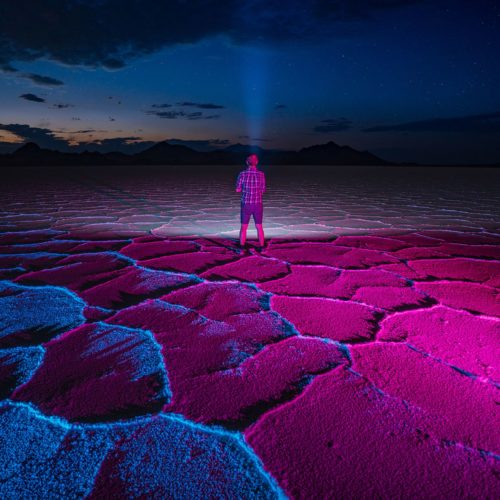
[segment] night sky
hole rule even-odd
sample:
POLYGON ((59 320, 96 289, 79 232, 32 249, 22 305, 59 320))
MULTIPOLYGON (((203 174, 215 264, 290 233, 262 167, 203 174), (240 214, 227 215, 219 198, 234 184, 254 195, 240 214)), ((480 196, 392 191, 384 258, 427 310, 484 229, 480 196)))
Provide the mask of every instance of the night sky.
POLYGON ((372 0, 333 1, 261 0, 174 0, 0 0, 0 152, 11 152, 24 142, 34 141, 43 147, 61 150, 138 151, 157 141, 168 140, 205 150, 237 143, 254 144, 269 149, 294 149, 330 141, 369 151, 391 161, 413 161, 425 163, 500 163, 500 3, 493 0, 466 1, 372 0))

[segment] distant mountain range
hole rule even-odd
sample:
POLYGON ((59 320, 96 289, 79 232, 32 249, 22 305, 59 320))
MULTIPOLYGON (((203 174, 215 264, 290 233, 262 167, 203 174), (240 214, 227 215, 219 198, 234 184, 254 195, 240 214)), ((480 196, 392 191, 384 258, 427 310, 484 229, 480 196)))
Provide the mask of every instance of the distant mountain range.
POLYGON ((38 166, 107 165, 241 165, 249 153, 254 152, 259 155, 260 164, 271 165, 395 165, 366 151, 358 151, 348 146, 340 146, 332 141, 325 144, 312 146, 295 151, 268 150, 255 146, 236 144, 223 149, 219 149, 207 152, 200 152, 183 145, 170 144, 167 140, 156 144, 139 153, 131 155, 118 152, 108 153, 90 152, 86 151, 81 153, 63 152, 41 148, 35 143, 26 143, 13 153, 0 155, 0 165, 11 166, 38 166))

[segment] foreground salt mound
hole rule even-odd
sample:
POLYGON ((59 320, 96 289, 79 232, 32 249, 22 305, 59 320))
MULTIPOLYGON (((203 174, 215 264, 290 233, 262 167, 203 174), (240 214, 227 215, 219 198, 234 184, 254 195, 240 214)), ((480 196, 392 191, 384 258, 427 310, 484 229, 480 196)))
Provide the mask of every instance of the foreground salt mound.
POLYGON ((120 249, 120 253, 131 258, 138 260, 144 260, 167 255, 181 253, 181 254, 198 250, 198 246, 194 243, 190 241, 173 241, 157 239, 150 241, 140 241, 136 240, 120 249))
POLYGON ((430 282, 417 282, 415 286, 433 298, 441 304, 449 306, 453 308, 466 310, 470 312, 500 317, 500 294, 499 289, 470 282, 444 281, 434 281, 430 282))
POLYGON ((264 347, 260 352, 247 358, 237 366, 230 369, 199 375, 194 379, 187 376, 176 379, 176 390, 172 402, 165 406, 165 410, 180 413, 195 421, 222 424, 226 427, 243 429, 265 412, 297 396, 315 376, 347 361, 339 347, 332 343, 327 343, 319 339, 292 337, 281 342, 264 347))
POLYGON ((140 265, 153 269, 170 270, 188 273, 200 273, 209 268, 215 265, 231 261, 237 258, 234 253, 229 253, 223 254, 218 252, 204 251, 200 251, 183 254, 176 254, 153 258, 140 261, 140 265))
POLYGON ((388 397, 395 397, 423 410, 428 415, 432 417, 432 423, 427 424, 427 432, 435 437, 479 450, 483 450, 500 455, 500 432, 497 425, 500 420, 500 410, 497 403, 498 389, 492 384, 480 383, 447 365, 442 361, 429 356, 425 353, 418 352, 404 344, 391 344, 377 343, 376 344, 352 346, 351 351, 354 370, 371 382, 388 397))
POLYGON ((234 262, 212 268, 202 273, 200 276, 207 279, 235 279, 247 282, 259 282, 277 278, 288 273, 288 268, 287 264, 278 260, 270 259, 256 255, 246 257, 234 262))
POLYGON ((500 262, 466 258, 452 258, 450 259, 434 259, 410 261, 408 265, 418 273, 432 278, 471 281, 475 282, 482 283, 492 280, 500 275, 500 262))
POLYGON ((81 296, 89 305, 101 307, 109 309, 117 309, 141 302, 146 299, 159 296, 172 290, 180 287, 195 283, 199 281, 195 276, 161 271, 157 271, 135 267, 131 266, 127 271, 102 283, 98 284, 81 292, 81 296))
POLYGON ((364 248, 390 252, 402 249, 403 248, 409 246, 409 243, 395 238, 387 238, 367 235, 351 236, 343 235, 335 239, 334 245, 352 247, 364 248))
POLYGON ((295 499, 330 498, 336 494, 362 499, 385 498, 445 498, 450 496, 476 498, 497 497, 498 484, 492 470, 499 470, 495 458, 457 443, 442 441, 440 436, 431 433, 433 419, 423 411, 397 398, 385 394, 362 377, 340 366, 326 374, 316 377, 298 398, 268 413, 246 431, 245 438, 262 460, 265 468, 275 477, 288 496, 295 499))
POLYGON ((67 330, 75 327, 85 322, 83 312, 85 305, 80 299, 67 290, 50 286, 42 287, 35 287, 21 286, 8 281, 0 281, 0 348, 24 345, 37 345, 67 330))
POLYGON ((500 319, 476 316, 462 311, 458 311, 442 306, 437 306, 430 309, 397 313, 388 318, 381 323, 381 329, 378 335, 379 340, 391 342, 405 341, 416 348, 447 363, 481 378, 488 378, 496 382, 500 381, 499 367, 500 353, 500 319))
POLYGON ((290 297, 274 295, 271 299, 271 308, 290 321, 301 334, 327 338, 341 342, 356 342, 369 340, 373 337, 377 327, 377 321, 380 314, 373 308, 362 304, 331 299, 290 297))
MULTIPOLYGON (((211 316, 223 318, 223 320, 210 319, 191 309, 159 300, 151 301, 122 310, 108 319, 109 323, 150 330, 162 348, 173 397, 164 409, 171 412, 180 413, 194 421, 207 423, 222 422, 229 427, 243 427, 268 408, 299 392, 310 377, 346 360, 336 344, 313 339, 296 338, 292 329, 280 316, 272 312, 255 312, 255 307, 263 294, 248 286, 234 284, 225 291, 218 284, 201 284, 195 286, 191 305, 198 305, 211 316), (224 316, 217 307, 204 306, 207 295, 225 296, 230 298, 233 293, 233 301, 227 301, 229 308, 224 316), (237 300, 236 291, 246 291, 237 300)), ((182 301, 189 289, 166 295, 182 301)))
POLYGON ((352 298, 354 301, 361 302, 390 311, 395 311, 423 307, 432 303, 425 294, 410 287, 400 287, 374 286, 372 287, 365 287, 358 289, 352 298))
POLYGON ((0 458, 0 498, 32 498, 35 492, 43 492, 43 496, 49 498, 184 498, 196 499, 217 498, 253 498, 274 499, 283 496, 274 481, 264 470, 246 443, 237 435, 215 430, 166 415, 124 423, 77 426, 67 424, 58 419, 47 418, 29 406, 9 402, 0 404, 0 440, 2 447, 0 458))
POLYGON ((187 308, 194 309, 199 313, 208 318, 215 320, 224 320, 232 315, 254 313, 259 312, 267 303, 267 295, 261 292, 254 286, 234 282, 216 283, 207 282, 169 293, 162 298, 173 304, 183 305, 187 308))
POLYGON ((48 284, 64 286, 76 292, 79 292, 89 287, 123 273, 123 269, 131 264, 129 259, 114 253, 108 252, 101 253, 88 253, 72 255, 58 261, 57 267, 27 273, 17 279, 18 282, 29 284, 48 284))
POLYGON ((398 262, 397 258, 383 251, 361 248, 342 246, 338 246, 331 243, 305 242, 289 243, 271 246, 265 251, 265 255, 279 259, 290 263, 299 264, 320 264, 349 269, 361 269, 380 264, 386 264, 398 262))
POLYGON ((399 310, 420 307, 430 303, 429 298, 423 293, 411 287, 409 280, 387 271, 374 269, 360 270, 343 270, 326 266, 312 265, 291 265, 291 273, 284 277, 259 284, 260 289, 277 294, 301 296, 322 297, 345 299, 352 299, 356 302, 362 302, 377 307, 389 310, 399 310))
POLYGON ((43 411, 50 414, 61 416, 71 421, 103 421, 159 411, 169 398, 168 380, 159 348, 150 333, 123 327, 96 323, 79 327, 44 345, 45 355, 41 365, 30 380, 15 391, 12 396, 14 400, 30 402, 36 405, 43 411))

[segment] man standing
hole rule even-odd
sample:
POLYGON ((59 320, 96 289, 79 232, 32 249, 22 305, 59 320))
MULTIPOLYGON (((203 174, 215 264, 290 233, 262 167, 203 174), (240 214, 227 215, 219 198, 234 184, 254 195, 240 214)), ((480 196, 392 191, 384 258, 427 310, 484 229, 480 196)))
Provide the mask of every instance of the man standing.
POLYGON ((240 246, 244 247, 246 242, 246 234, 251 215, 253 215, 258 235, 260 248, 264 247, 264 234, 262 225, 263 213, 263 205, 262 196, 265 191, 265 176, 263 172, 257 169, 259 160, 256 154, 250 154, 246 159, 247 168, 239 174, 236 186, 236 192, 241 192, 241 218, 240 241, 240 246))

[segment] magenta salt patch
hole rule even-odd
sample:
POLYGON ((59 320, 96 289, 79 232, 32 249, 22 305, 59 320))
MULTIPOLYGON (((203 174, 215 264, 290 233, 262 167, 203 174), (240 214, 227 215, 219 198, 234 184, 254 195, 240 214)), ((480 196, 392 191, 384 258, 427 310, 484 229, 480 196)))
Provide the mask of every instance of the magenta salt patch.
POLYGON ((478 282, 483 282, 500 275, 500 262, 476 259, 464 258, 452 258, 450 259, 440 259, 418 260, 408 262, 408 266, 421 275, 423 274, 433 278, 462 280, 478 282))
POLYGON ((500 418, 500 410, 497 404, 498 390, 493 384, 478 381, 455 370, 444 362, 416 351, 404 344, 379 343, 363 346, 352 346, 351 351, 354 370, 362 375, 389 396, 394 396, 423 410, 434 419, 428 432, 445 440, 461 443, 466 446, 491 452, 498 455, 500 451, 500 431, 498 425, 500 418))
POLYGON ((129 306, 151 297, 159 296, 169 291, 189 284, 196 283, 197 280, 193 277, 180 274, 157 271, 132 267, 130 270, 110 280, 87 289, 80 293, 80 296, 90 305, 111 309, 116 309, 129 306))
POLYGON ((207 282, 169 293, 161 298, 171 303, 181 305, 195 310, 206 317, 217 320, 223 320, 228 317, 237 314, 259 312, 265 303, 266 295, 252 286, 236 283, 211 283, 207 282))
POLYGON ((499 243, 495 245, 491 245, 483 244, 479 245, 452 243, 445 243, 436 248, 438 250, 449 255, 462 256, 476 258, 490 258, 500 260, 500 240, 499 243))
POLYGON ((392 252, 408 246, 408 243, 394 239, 372 236, 340 236, 332 244, 341 246, 365 248, 369 249, 392 252))
POLYGON ((123 247, 123 246, 127 244, 127 240, 112 240, 108 241, 83 241, 77 244, 73 247, 69 253, 80 253, 97 252, 116 251, 123 247))
POLYGON ((441 306, 437 306, 426 310, 402 312, 392 315, 381 323, 381 329, 377 338, 384 341, 405 341, 415 347, 456 367, 479 377, 500 381, 499 369, 500 351, 500 319, 480 317, 441 306))
POLYGON ((406 279, 413 280, 420 279, 420 280, 428 278, 426 274, 418 271, 408 265, 407 263, 402 262, 400 263, 378 265, 377 268, 379 270, 387 271, 406 279))
POLYGON ((97 254, 83 254, 73 255, 60 260, 55 268, 51 269, 45 269, 33 272, 27 273, 17 280, 27 283, 33 284, 44 283, 56 285, 65 286, 73 290, 80 290, 116 276, 122 269, 131 263, 124 257, 120 257, 113 253, 99 253, 97 254))
POLYGON ((44 345, 45 353, 42 364, 30 380, 14 392, 11 399, 33 403, 46 413, 60 416, 72 421, 103 421, 155 412, 167 401, 169 396, 168 381, 159 347, 150 333, 118 326, 99 323, 79 327, 44 345))
POLYGON ((159 241, 134 242, 124 247, 120 251, 122 254, 137 260, 144 260, 167 255, 188 252, 193 252, 197 250, 197 247, 195 243, 188 241, 175 241, 161 240, 159 241))
POLYGON ((260 289, 274 293, 288 295, 321 296, 335 298, 351 298, 359 288, 371 286, 390 287, 409 287, 407 280, 389 272, 378 270, 341 270, 323 266, 312 266, 292 265, 290 274, 282 278, 259 284, 260 289))
POLYGON ((315 298, 303 298, 280 296, 275 295, 271 299, 271 308, 277 312, 293 324, 301 334, 322 337, 344 342, 352 342, 371 339, 374 334, 378 317, 377 311, 369 306, 339 300, 315 298))
POLYGON ((422 307, 428 304, 432 303, 425 294, 409 287, 373 286, 366 286, 358 289, 352 298, 354 301, 361 302, 377 307, 389 310, 401 310, 422 307))
POLYGON ((341 247, 328 243, 296 242, 298 243, 288 243, 269 247, 264 254, 284 261, 298 264, 302 263, 315 264, 335 265, 338 261, 338 257, 352 250, 347 247, 341 247))
POLYGON ((340 270, 335 269, 325 266, 317 266, 291 265, 290 272, 287 276, 269 281, 259 284, 259 288, 266 291, 278 294, 293 295, 336 297, 339 295, 333 285, 340 276, 340 270))
POLYGON ((304 386, 316 375, 348 361, 337 346, 318 339, 293 337, 282 342, 267 346, 260 352, 246 359, 237 367, 191 378, 173 381, 173 398, 164 410, 181 413, 192 420, 207 423, 222 423, 227 426, 241 428, 246 426, 264 412, 290 399, 301 392, 304 386))
POLYGON ((177 377, 187 377, 236 366, 243 360, 261 350, 265 344, 275 342, 292 334, 290 326, 274 313, 266 312, 255 314, 240 314, 229 317, 227 322, 210 320, 187 308, 157 300, 124 309, 107 320, 111 323, 149 330, 153 332, 157 341, 163 346, 163 353, 173 386, 177 377))
POLYGON ((440 258, 444 258, 450 255, 444 247, 441 246, 437 247, 415 247, 405 248, 393 253, 394 255, 403 260, 424 259, 433 258, 435 257, 440 258))
POLYGON ((0 235, 0 244, 20 244, 42 242, 63 234, 65 232, 51 229, 37 229, 37 230, 14 232, 6 232, 0 235))
POLYGON ((245 432, 245 438, 263 462, 265 469, 270 472, 290 498, 330 498, 334 495, 358 498, 446 498, 452 492, 461 491, 466 496, 473 498, 496 496, 498 484, 494 473, 498 466, 494 458, 460 445, 441 441, 441 436, 432 434, 432 419, 421 410, 383 393, 363 378, 339 366, 332 371, 314 378, 299 397, 267 413, 245 432))
POLYGON ((342 298, 351 298, 360 288, 369 287, 409 287, 408 281, 396 273, 388 272, 383 270, 373 269, 367 270, 343 270, 340 275, 333 285, 332 288, 337 297, 342 298))
POLYGON ((434 281, 432 282, 420 282, 414 283, 416 287, 443 304, 456 309, 464 309, 471 312, 500 317, 500 292, 494 288, 470 282, 442 281, 434 281))
POLYGON ((171 270, 189 273, 199 273, 208 268, 221 263, 227 262, 236 258, 234 255, 223 255, 218 253, 197 251, 192 253, 169 255, 141 261, 141 265, 154 269, 171 270))
POLYGON ((323 264, 341 268, 361 269, 379 264, 398 262, 398 259, 392 256, 388 253, 362 248, 356 248, 336 246, 332 243, 296 243, 288 246, 280 245, 277 249, 271 248, 265 252, 269 255, 291 263, 308 264, 323 264))
POLYGON ((201 274, 201 277, 208 279, 235 279, 250 282, 258 282, 276 278, 288 273, 288 268, 287 264, 278 260, 266 258, 259 256, 250 256, 241 259, 235 262, 212 268, 201 274))

